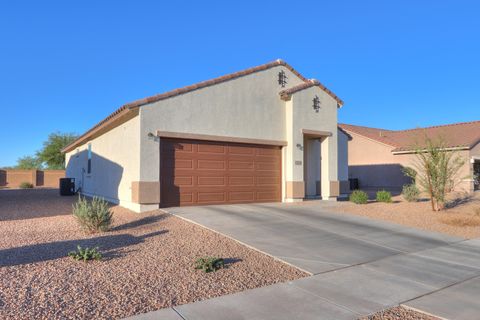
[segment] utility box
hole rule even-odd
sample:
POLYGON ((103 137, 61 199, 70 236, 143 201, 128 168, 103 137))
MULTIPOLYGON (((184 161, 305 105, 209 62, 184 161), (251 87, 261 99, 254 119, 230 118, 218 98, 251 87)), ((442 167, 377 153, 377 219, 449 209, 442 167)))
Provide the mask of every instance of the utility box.
POLYGON ((63 196, 71 196, 75 194, 75 178, 61 178, 59 179, 59 183, 60 195, 63 196))

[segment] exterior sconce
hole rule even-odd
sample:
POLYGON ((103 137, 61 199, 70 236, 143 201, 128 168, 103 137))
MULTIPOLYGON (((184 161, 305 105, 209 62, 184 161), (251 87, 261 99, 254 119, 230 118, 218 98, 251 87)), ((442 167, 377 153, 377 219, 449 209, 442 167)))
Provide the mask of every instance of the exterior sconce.
POLYGON ((278 84, 281 85, 282 89, 287 83, 287 77, 284 71, 283 70, 279 72, 278 77, 278 84))
POLYGON ((315 96, 313 100, 313 109, 318 113, 320 108, 320 104, 321 104, 320 100, 318 96, 315 96))

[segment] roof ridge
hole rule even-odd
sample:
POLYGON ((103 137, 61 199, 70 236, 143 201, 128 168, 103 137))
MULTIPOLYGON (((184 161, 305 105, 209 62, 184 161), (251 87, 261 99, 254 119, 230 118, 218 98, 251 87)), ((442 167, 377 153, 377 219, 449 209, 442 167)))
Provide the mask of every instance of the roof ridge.
POLYGON ((430 129, 448 127, 462 125, 472 124, 476 123, 480 123, 480 120, 476 120, 474 121, 462 122, 447 124, 441 125, 437 125, 426 127, 422 127, 409 129, 397 130, 392 130, 395 132, 405 132, 419 130, 426 129, 430 129))
POLYGON ((362 126, 350 124, 344 123, 338 123, 338 126, 348 126, 360 128, 372 129, 376 130, 380 130, 388 132, 397 132, 394 130, 387 129, 375 127, 362 126))
POLYGON ((343 105, 343 101, 331 91, 317 80, 313 79, 307 79, 290 65, 282 59, 277 59, 277 60, 254 67, 249 68, 236 72, 231 73, 204 81, 198 82, 194 84, 174 89, 151 96, 133 101, 122 106, 122 107, 131 108, 139 107, 146 104, 158 101, 199 89, 220 83, 226 81, 231 80, 257 72, 269 69, 278 66, 283 66, 287 68, 304 82, 303 84, 312 84, 317 85, 331 96, 341 105, 343 105))
MULTIPOLYGON (((279 66, 283 66, 290 70, 294 74, 306 83, 311 83, 311 81, 302 75, 290 65, 282 59, 277 59, 277 60, 253 67, 214 78, 204 81, 198 82, 194 84, 182 87, 158 94, 140 99, 124 104, 105 118, 96 124, 74 141, 61 150, 65 152, 74 147, 80 142, 88 138, 93 131, 119 116, 119 114, 141 107, 143 105, 151 103, 203 88, 240 77, 279 66)), ((343 105, 343 101, 331 91, 319 83, 318 85, 338 102, 339 106, 343 105)))

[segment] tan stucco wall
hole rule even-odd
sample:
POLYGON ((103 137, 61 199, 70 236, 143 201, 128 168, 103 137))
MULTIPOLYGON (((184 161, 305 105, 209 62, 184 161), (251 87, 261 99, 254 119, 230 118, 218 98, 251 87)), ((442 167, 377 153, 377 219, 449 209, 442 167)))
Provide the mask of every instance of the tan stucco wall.
MULTIPOLYGON (((317 87, 308 89, 295 93, 290 101, 285 102, 278 97, 280 91, 304 82, 286 68, 281 66, 273 68, 168 99, 143 106, 140 110, 141 126, 140 142, 141 152, 140 181, 159 181, 159 140, 149 137, 147 133, 160 131, 225 136, 239 138, 285 141, 289 144, 283 149, 283 194, 285 198, 287 193, 285 186, 287 181, 294 182, 303 181, 303 152, 295 146, 299 144, 303 147, 303 138, 302 129, 321 130, 331 132, 332 136, 327 139, 324 147, 325 159, 325 196, 329 196, 330 180, 337 181, 337 102, 329 95, 317 87), (278 83, 278 73, 282 70, 287 74, 288 80, 287 86, 283 89, 278 83), (319 114, 312 109, 312 100, 317 94, 322 102, 319 114), (302 164, 294 165, 298 159, 302 164)), ((301 191, 295 190, 296 195, 301 191)))
POLYGON ((66 154, 66 176, 76 178, 76 187, 82 187, 82 192, 87 195, 96 195, 123 206, 137 211, 141 211, 141 206, 132 202, 132 181, 139 181, 140 171, 140 117, 137 116, 95 139, 66 154), (87 174, 87 155, 88 143, 92 144, 92 170, 91 175, 87 174))
POLYGON ((158 142, 147 137, 149 132, 164 131, 236 137, 242 138, 276 140, 285 140, 285 124, 284 103, 279 97, 279 93, 283 88, 278 83, 278 73, 283 69, 289 79, 286 88, 303 83, 300 79, 286 68, 280 66, 205 88, 143 106, 140 110, 141 124, 141 155, 142 163, 140 176, 142 181, 154 181, 159 179, 159 155, 158 142))
MULTIPOLYGON (((394 148, 364 137, 355 133, 349 132, 352 138, 348 145, 349 178, 359 178, 360 187, 370 187, 379 188, 383 187, 392 188, 398 188, 410 182, 410 179, 404 176, 401 170, 404 167, 410 167, 415 168, 417 162, 415 154, 394 154, 390 151, 394 148)), ((465 162, 458 174, 456 179, 458 183, 455 189, 459 191, 469 191, 473 190, 473 185, 471 181, 471 164, 469 159, 471 158, 469 151, 458 151, 458 155, 463 158, 465 162)))
POLYGON ((139 110, 139 116, 134 118, 91 141, 94 155, 91 175, 82 174, 82 170, 87 170, 87 142, 77 150, 67 153, 67 176, 77 178, 77 184, 82 187, 84 193, 98 195, 137 211, 152 210, 159 206, 155 203, 160 173, 160 138, 153 136, 158 132, 180 133, 288 142, 282 151, 283 175, 282 191, 284 200, 290 197, 294 199, 304 193, 304 137, 302 130, 307 129, 329 133, 316 148, 321 149, 322 157, 321 173, 315 173, 312 177, 314 183, 321 178, 322 198, 330 198, 338 194, 337 123, 337 101, 317 86, 294 93, 289 101, 282 100, 279 95, 279 91, 304 83, 288 69, 282 66, 276 67, 142 106, 139 110), (278 83, 278 74, 282 69, 289 79, 286 87, 282 88, 278 83), (318 113, 312 107, 314 96, 320 97, 321 107, 318 113))
MULTIPOLYGON (((308 145, 305 149, 303 130, 322 131, 327 132, 332 135, 323 137, 320 144, 321 164, 320 163, 321 194, 322 198, 326 199, 330 198, 337 191, 331 192, 331 181, 338 181, 338 174, 337 139, 338 135, 337 122, 337 102, 325 92, 317 87, 312 87, 293 94, 291 99, 286 105, 286 110, 287 124, 291 125, 291 130, 287 130, 287 140, 288 142, 285 162, 286 168, 286 177, 287 181, 301 181, 308 180, 304 176, 304 152, 308 150, 308 145), (313 108, 313 100, 316 95, 321 101, 318 113, 313 108)), ((311 180, 317 181, 317 177, 307 177, 311 180)), ((310 150, 316 150, 314 145, 310 150)))

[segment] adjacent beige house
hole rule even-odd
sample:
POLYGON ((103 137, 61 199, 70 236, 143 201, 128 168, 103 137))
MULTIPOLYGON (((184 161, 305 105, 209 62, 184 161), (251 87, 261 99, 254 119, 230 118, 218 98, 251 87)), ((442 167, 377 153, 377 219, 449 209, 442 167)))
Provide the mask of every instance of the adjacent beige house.
POLYGON ((343 102, 333 93, 316 80, 305 78, 284 61, 277 61, 126 104, 81 136, 63 150, 66 154, 66 176, 76 178, 76 188, 85 195, 96 195, 139 212, 169 206, 280 201, 300 201, 306 198, 336 199, 348 186, 348 135, 337 128, 337 113, 343 102))
POLYGON ((348 147, 349 178, 357 178, 361 188, 401 188, 404 184, 411 183, 410 179, 403 174, 402 167, 415 167, 415 146, 420 145, 425 136, 435 139, 443 140, 448 150, 456 150, 465 162, 458 175, 460 182, 455 189, 470 192, 479 189, 478 178, 480 174, 480 121, 470 122, 398 131, 345 124, 339 126, 351 136, 348 147))

